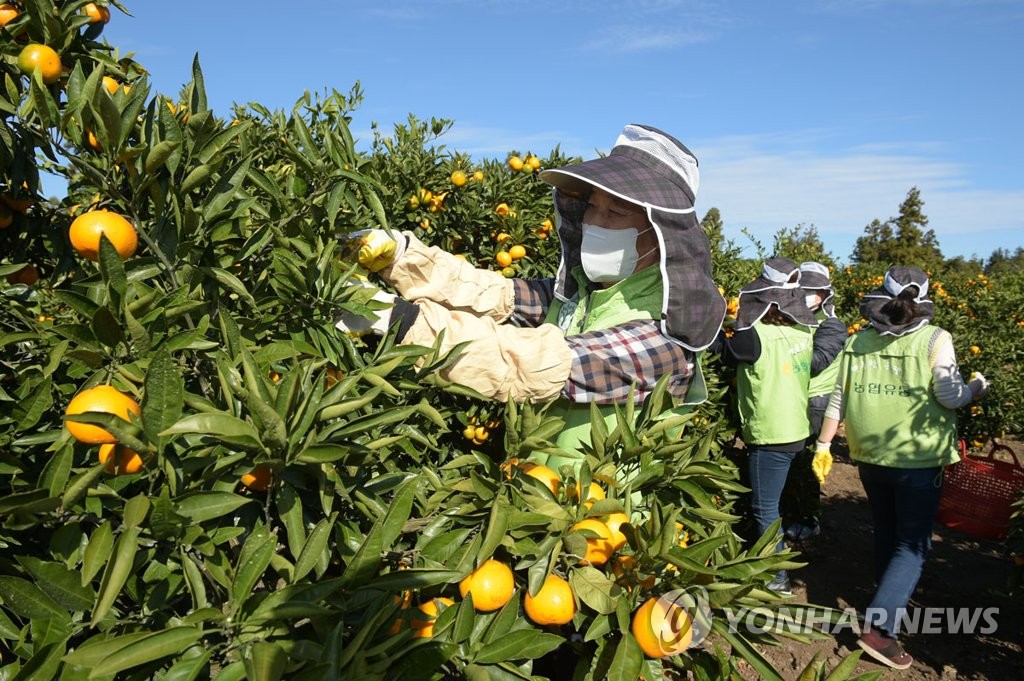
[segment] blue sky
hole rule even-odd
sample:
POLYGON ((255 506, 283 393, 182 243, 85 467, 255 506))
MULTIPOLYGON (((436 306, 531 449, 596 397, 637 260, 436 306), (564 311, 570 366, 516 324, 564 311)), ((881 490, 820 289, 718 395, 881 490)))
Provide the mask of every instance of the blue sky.
POLYGON ((455 119, 455 128, 441 142, 477 156, 502 157, 512 148, 545 153, 558 143, 568 153, 590 158, 609 148, 625 122, 657 125, 686 143, 700 159, 702 176, 697 213, 717 206, 725 221, 728 236, 745 247, 744 227, 768 247, 778 228, 814 224, 830 252, 845 262, 868 222, 893 216, 912 185, 920 188, 926 211, 944 254, 987 257, 994 249, 1024 246, 1024 158, 1023 0, 632 0, 378 0, 374 2, 191 0, 163 2, 128 0, 129 17, 115 10, 102 36, 148 68, 156 90, 173 94, 188 80, 193 53, 200 55, 212 107, 226 116, 232 102, 257 101, 273 108, 289 108, 305 91, 348 90, 359 80, 366 96, 351 126, 361 140, 371 140, 371 121, 387 130, 411 114, 455 119))

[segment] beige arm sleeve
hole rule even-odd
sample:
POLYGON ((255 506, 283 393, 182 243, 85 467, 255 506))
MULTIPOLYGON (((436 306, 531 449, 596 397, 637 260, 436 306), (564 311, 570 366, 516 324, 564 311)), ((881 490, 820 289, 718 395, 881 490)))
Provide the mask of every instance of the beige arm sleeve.
POLYGON ((402 297, 413 302, 428 300, 450 309, 473 313, 477 316, 487 316, 499 322, 504 321, 512 314, 514 303, 514 287, 512 281, 495 271, 474 268, 467 262, 439 248, 425 245, 410 232, 402 232, 408 239, 408 244, 402 256, 394 263, 380 272, 384 279, 397 290, 402 297))
POLYGON ((566 384, 572 366, 572 355, 561 330, 553 324, 522 328, 499 324, 493 319, 457 310, 451 310, 425 299, 417 301, 419 311, 417 318, 403 338, 402 343, 433 346, 439 334, 444 330, 444 338, 440 350, 445 354, 459 343, 470 341, 462 350, 456 361, 440 372, 443 378, 473 389, 493 399, 504 401, 544 401, 556 397, 566 384))

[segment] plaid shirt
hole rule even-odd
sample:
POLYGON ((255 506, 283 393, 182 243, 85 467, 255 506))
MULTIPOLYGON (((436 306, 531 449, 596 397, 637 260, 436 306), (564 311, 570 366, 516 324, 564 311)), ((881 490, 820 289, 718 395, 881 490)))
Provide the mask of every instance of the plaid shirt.
MULTIPOLYGON (((638 405, 652 392, 657 381, 666 374, 670 375, 668 390, 671 395, 680 398, 684 397, 695 370, 695 354, 669 339, 662 332, 658 321, 647 319, 632 321, 617 326, 565 337, 573 356, 569 377, 562 391, 562 396, 576 403, 619 404, 625 402, 632 387, 636 386, 635 401, 638 405)), ((519 326, 538 326, 543 322, 553 298, 554 279, 525 280, 515 279, 515 309, 510 321, 519 326)))

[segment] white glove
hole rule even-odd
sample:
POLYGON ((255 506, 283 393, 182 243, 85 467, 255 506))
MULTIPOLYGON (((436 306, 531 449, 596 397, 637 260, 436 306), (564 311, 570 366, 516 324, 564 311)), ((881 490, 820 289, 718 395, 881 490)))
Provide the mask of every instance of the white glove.
POLYGON ((987 380, 980 372, 973 372, 967 386, 972 390, 974 400, 980 400, 988 393, 991 387, 990 383, 987 380))
POLYGON ((343 312, 339 320, 335 322, 335 327, 341 331, 353 336, 360 336, 370 333, 382 336, 387 333, 390 323, 396 296, 366 284, 357 284, 367 290, 374 289, 373 293, 367 298, 357 291, 352 297, 353 302, 361 302, 367 305, 371 310, 370 314, 371 318, 351 312, 343 312))
POLYGON ((407 241, 405 236, 397 232, 392 233, 379 229, 370 229, 357 231, 349 234, 349 239, 358 245, 357 255, 359 263, 362 267, 372 272, 377 272, 392 264, 400 258, 406 249, 407 241))

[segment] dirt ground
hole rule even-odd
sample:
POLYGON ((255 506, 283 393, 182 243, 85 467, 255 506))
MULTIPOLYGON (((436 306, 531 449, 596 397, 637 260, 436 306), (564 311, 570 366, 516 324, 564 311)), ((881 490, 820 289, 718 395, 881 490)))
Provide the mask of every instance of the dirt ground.
MULTIPOLYGON (((1001 594, 1013 568, 1003 542, 974 539, 936 524, 933 537, 933 548, 911 601, 910 608, 998 608, 996 632, 989 634, 908 634, 900 637, 905 648, 916 660, 912 667, 904 671, 890 670, 863 655, 856 671, 861 672, 885 670, 882 678, 912 681, 1004 679, 1024 679, 1024 615, 1021 597, 1010 599, 1001 594)), ((834 448, 835 464, 825 487, 822 503, 822 534, 797 546, 808 565, 792 573, 795 601, 839 608, 853 607, 862 614, 873 594, 872 534, 869 510, 857 470, 840 445, 834 448)), ((832 639, 807 644, 785 641, 781 647, 761 647, 762 652, 786 678, 795 678, 817 652, 832 668, 851 651, 857 650, 856 637, 848 628, 832 639)), ((1012 446, 1019 454, 1024 452, 1024 444, 1018 442, 1012 446)), ((749 679, 758 678, 751 669, 749 679)))

